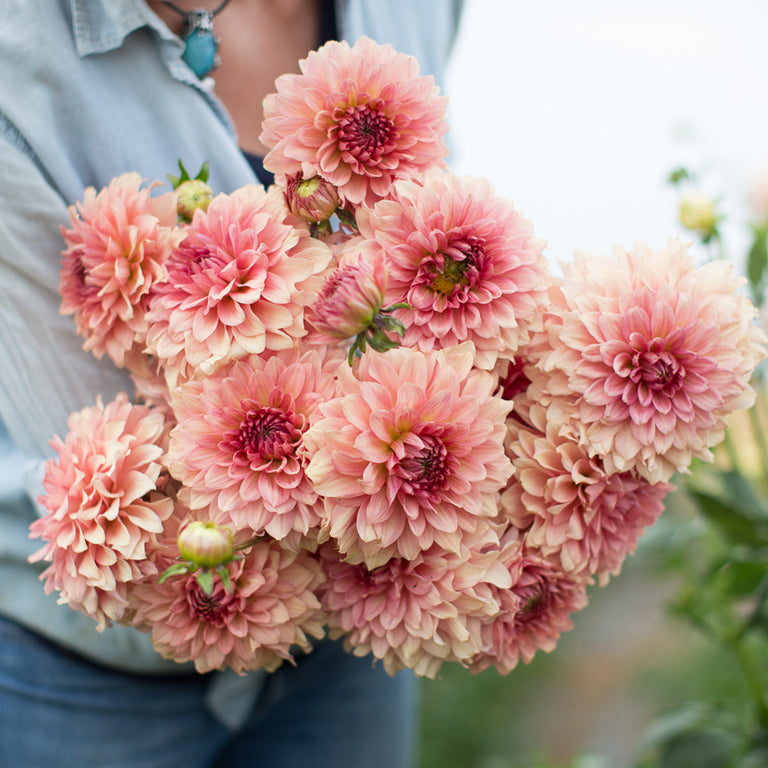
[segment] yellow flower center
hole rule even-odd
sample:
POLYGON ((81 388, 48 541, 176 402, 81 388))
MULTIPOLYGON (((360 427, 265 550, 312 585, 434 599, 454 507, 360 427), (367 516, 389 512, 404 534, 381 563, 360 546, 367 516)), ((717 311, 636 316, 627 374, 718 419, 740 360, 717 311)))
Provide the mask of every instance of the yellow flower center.
POLYGON ((438 292, 447 295, 453 292, 457 284, 465 284, 465 274, 468 263, 466 259, 458 261, 445 257, 442 272, 436 273, 432 280, 432 288, 438 292))

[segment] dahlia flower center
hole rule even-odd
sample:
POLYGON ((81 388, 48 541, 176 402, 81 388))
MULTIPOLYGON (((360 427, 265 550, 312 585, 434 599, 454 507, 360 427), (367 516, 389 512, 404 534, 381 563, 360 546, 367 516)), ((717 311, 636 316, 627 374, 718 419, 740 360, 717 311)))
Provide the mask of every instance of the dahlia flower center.
POLYGON ((338 144, 340 149, 351 154, 356 160, 364 162, 377 161, 395 146, 396 131, 393 121, 381 112, 372 108, 368 105, 360 105, 347 108, 338 122, 339 130, 338 144))
POLYGON ((72 275, 81 287, 85 287, 86 283, 87 271, 82 257, 79 256, 72 260, 71 273, 72 275))
POLYGON ((451 251, 456 253, 456 257, 444 254, 442 260, 442 270, 436 269, 431 281, 432 289, 445 295, 451 295, 458 289, 477 284, 480 273, 479 268, 485 257, 484 243, 479 239, 474 237, 470 237, 463 241, 452 244, 451 251))
POLYGON ((633 354, 633 368, 630 374, 630 379, 637 384, 643 383, 654 391, 663 390, 670 390, 675 391, 680 388, 682 381, 682 369, 675 357, 668 352, 641 351, 633 354))
POLYGON ((428 436, 423 439, 423 447, 419 449, 411 449, 408 453, 399 463, 399 475, 404 479, 414 492, 428 492, 443 489, 449 474, 448 459, 448 452, 445 446, 439 438, 432 436, 428 436))
POLYGON ((206 594, 195 580, 187 591, 187 600, 192 617, 221 628, 226 625, 229 618, 235 610, 234 595, 225 591, 222 585, 218 584, 210 595, 206 594))
POLYGON ((249 459, 275 460, 294 454, 301 440, 301 433, 292 422, 289 415, 278 409, 266 406, 248 412, 241 423, 235 442, 249 459))
POLYGON ((515 622, 518 624, 526 624, 534 622, 547 612, 549 607, 549 591, 545 582, 539 582, 530 587, 523 596, 523 600, 522 604, 515 615, 515 622))

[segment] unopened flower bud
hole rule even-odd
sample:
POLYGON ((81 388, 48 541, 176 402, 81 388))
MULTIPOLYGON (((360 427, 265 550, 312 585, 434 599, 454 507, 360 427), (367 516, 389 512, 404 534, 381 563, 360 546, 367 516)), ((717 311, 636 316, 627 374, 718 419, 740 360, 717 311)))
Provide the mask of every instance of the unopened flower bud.
POLYGON ((177 536, 177 544, 181 558, 191 562, 202 568, 214 568, 231 560, 233 555, 233 535, 230 529, 219 525, 214 522, 192 521, 183 527, 177 536))
POLYGON ((382 257, 369 259, 362 258, 339 267, 327 279, 312 310, 311 319, 313 324, 321 333, 335 338, 344 339, 353 337, 366 330, 382 307, 386 285, 386 274, 382 257))
POLYGON ((691 192, 682 197, 680 204, 679 215, 680 223, 688 229, 696 233, 705 241, 709 240, 717 231, 717 225, 719 220, 713 199, 699 192, 691 192))
POLYGON ((206 211, 213 197, 213 190, 208 184, 199 179, 191 179, 181 183, 176 189, 177 197, 177 209, 179 217, 184 221, 188 222, 192 220, 195 210, 199 209, 206 211))
POLYGON ((292 176, 288 176, 285 195, 288 207, 293 215, 309 223, 319 223, 327 220, 337 211, 340 201, 336 187, 318 176, 305 179, 299 174, 292 176))

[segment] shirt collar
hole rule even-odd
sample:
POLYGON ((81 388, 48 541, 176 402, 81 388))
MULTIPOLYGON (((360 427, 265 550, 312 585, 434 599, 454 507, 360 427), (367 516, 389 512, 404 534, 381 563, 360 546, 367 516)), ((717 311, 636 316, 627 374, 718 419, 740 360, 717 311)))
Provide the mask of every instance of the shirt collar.
POLYGON ((162 38, 172 40, 176 38, 143 0, 70 0, 76 49, 81 57, 97 53, 103 53, 120 47, 128 34, 141 27, 150 26, 155 29, 162 38))

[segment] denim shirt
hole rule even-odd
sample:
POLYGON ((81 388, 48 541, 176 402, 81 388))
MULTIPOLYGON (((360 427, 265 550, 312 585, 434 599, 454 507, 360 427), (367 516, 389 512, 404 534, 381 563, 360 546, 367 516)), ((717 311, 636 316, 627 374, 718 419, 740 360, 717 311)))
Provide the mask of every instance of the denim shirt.
MULTIPOLYGON (((106 358, 100 361, 83 351, 71 317, 59 316, 58 278, 63 243, 59 227, 68 221, 67 206, 80 199, 86 186, 102 187, 118 174, 134 170, 149 180, 164 180, 181 157, 189 170, 210 162, 212 188, 225 193, 256 179, 239 149, 233 124, 213 90, 213 78, 198 79, 181 59, 183 44, 142 0, 0 0, 0 69, 3 79, 0 89, 0 614, 92 659, 126 671, 148 673, 190 670, 188 666, 163 660, 151 647, 148 636, 126 627, 111 627, 101 634, 95 630, 95 622, 44 594, 38 575, 46 564, 30 565, 26 558, 43 544, 28 537, 28 525, 41 512, 34 501, 41 492, 44 460, 53 454, 48 442, 54 434, 65 436, 68 414, 94 404, 98 394, 108 401, 119 391, 133 392, 131 381, 106 358)), ((419 58, 422 71, 439 79, 457 26, 461 3, 456 0, 352 0, 336 3, 340 35, 352 42, 363 33, 419 58)))

